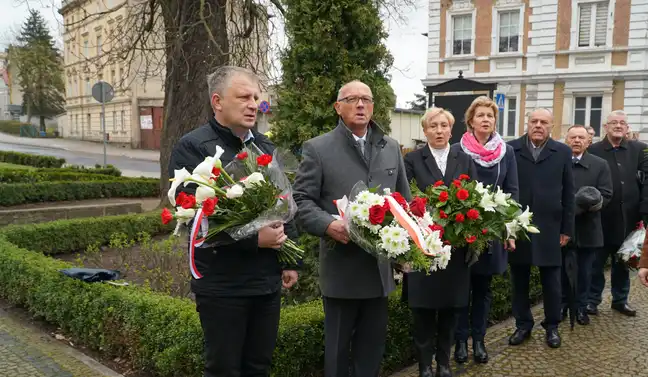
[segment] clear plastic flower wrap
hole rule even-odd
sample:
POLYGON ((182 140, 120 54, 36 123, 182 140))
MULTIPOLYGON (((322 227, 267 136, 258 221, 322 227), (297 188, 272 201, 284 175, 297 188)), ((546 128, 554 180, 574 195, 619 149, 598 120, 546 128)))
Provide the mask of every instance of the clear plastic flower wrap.
POLYGON ((638 263, 641 256, 642 248, 646 234, 646 230, 642 222, 640 222, 639 226, 627 236, 617 253, 621 259, 631 268, 637 269, 638 263))
MULTIPOLYGON (((276 148, 272 155, 272 160, 266 167, 263 172, 265 180, 275 186, 280 192, 276 199, 276 204, 257 214, 256 218, 244 225, 232 227, 225 230, 231 238, 237 241, 248 237, 257 232, 264 227, 276 223, 286 223, 294 219, 297 212, 297 205, 293 198, 292 186, 287 174, 294 174, 298 167, 298 162, 295 156, 287 151, 276 148)), ((252 143, 238 157, 245 156, 245 158, 236 158, 223 169, 236 181, 243 182, 245 187, 245 179, 257 172, 258 168, 255 163, 263 154, 256 145, 252 143)))

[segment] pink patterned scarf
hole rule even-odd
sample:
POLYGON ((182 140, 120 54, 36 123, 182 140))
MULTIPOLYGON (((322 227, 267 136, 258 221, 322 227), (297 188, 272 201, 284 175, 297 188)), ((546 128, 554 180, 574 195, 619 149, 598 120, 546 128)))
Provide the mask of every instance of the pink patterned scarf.
POLYGON ((467 154, 478 164, 485 167, 490 167, 500 163, 506 152, 506 147, 503 140, 497 132, 494 132, 489 141, 484 145, 481 144, 471 132, 465 132, 462 137, 460 143, 463 151, 467 154))

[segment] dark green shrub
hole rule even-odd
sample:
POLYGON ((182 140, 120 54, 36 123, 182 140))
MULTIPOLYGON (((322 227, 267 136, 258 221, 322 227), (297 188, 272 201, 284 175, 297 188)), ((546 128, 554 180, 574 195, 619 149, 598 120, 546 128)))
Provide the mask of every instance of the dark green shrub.
POLYGON ((111 198, 117 198, 121 197, 128 198, 155 197, 159 196, 159 179, 139 179, 125 180, 120 178, 110 181, 70 182, 13 183, 0 185, 0 206, 10 206, 30 203, 77 200, 111 198))
POLYGON ((104 169, 101 165, 97 165, 93 168, 88 168, 83 166, 75 165, 69 165, 64 167, 59 170, 63 171, 76 172, 81 173, 98 174, 109 175, 119 177, 122 175, 121 171, 117 168, 112 165, 108 164, 104 169))
POLYGON ((25 165, 43 168, 60 168, 65 163, 65 159, 48 156, 44 156, 8 151, 0 151, 0 162, 3 162, 21 165, 25 165))
POLYGON ((71 170, 42 168, 37 170, 17 169, 0 169, 0 184, 17 183, 33 183, 42 182, 65 181, 108 181, 117 179, 112 175, 94 174, 71 171, 71 170))
POLYGON ((14 135, 20 135, 20 127, 23 125, 28 125, 30 124, 19 122, 21 121, 9 120, 0 120, 0 132, 1 132, 14 135))
POLYGON ((47 254, 53 254, 74 252, 84 250, 89 246, 97 242, 101 245, 105 245, 109 243, 111 235, 117 233, 122 233, 132 240, 141 232, 147 233, 153 236, 169 232, 173 229, 172 224, 162 225, 159 212, 150 212, 152 213, 117 216, 110 216, 98 218, 83 218, 25 225, 11 225, 0 229, 0 236, 4 236, 7 240, 18 246, 47 254))

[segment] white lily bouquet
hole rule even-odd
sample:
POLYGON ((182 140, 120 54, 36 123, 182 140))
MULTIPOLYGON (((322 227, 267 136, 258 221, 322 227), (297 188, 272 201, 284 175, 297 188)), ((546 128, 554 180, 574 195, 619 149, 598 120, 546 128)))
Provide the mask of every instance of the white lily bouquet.
POLYGON ((336 201, 340 219, 345 222, 351 241, 375 257, 390 260, 403 266, 407 264, 412 270, 428 272, 446 268, 450 257, 450 247, 442 244, 439 231, 435 231, 426 224, 424 218, 428 218, 430 226, 432 222, 420 198, 416 198, 409 204, 402 195, 385 190, 379 193, 377 189, 368 189, 362 180, 355 185, 350 194, 351 201, 346 196, 336 201))
POLYGON ((632 231, 624 241, 617 253, 620 259, 625 262, 628 267, 632 269, 637 269, 639 261, 641 257, 644 240, 646 236, 646 229, 642 221, 640 221, 635 230, 632 231))
MULTIPOLYGON (((292 188, 284 170, 292 164, 296 166, 296 160, 292 161, 289 155, 278 150, 271 155, 262 153, 253 145, 239 153, 233 161, 223 168, 220 158, 224 152, 222 148, 217 146, 215 155, 207 157, 190 173, 184 168, 175 171, 168 194, 169 201, 175 208, 175 212, 164 209, 162 213, 162 222, 166 224, 177 219, 176 235, 181 226, 193 223, 190 233, 190 266, 193 277, 198 279, 202 277, 193 264, 195 247, 206 246, 223 232, 227 233, 235 242, 248 237, 263 227, 278 223, 286 223, 294 218, 297 208, 292 196, 292 188), (197 185, 195 196, 182 192, 176 196, 176 190, 181 185, 187 186, 191 184, 197 185)), ((295 242, 288 239, 278 251, 278 261, 290 265, 297 264, 304 252, 295 242)))

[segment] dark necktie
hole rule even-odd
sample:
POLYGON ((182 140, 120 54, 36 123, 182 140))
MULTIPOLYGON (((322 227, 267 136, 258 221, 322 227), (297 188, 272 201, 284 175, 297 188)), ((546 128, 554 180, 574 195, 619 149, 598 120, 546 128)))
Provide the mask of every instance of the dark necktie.
POLYGON ((579 163, 579 158, 575 157, 572 158, 572 162, 575 166, 576 165, 579 163))

